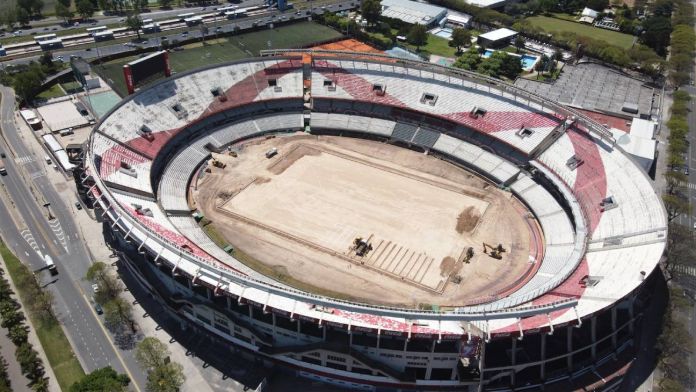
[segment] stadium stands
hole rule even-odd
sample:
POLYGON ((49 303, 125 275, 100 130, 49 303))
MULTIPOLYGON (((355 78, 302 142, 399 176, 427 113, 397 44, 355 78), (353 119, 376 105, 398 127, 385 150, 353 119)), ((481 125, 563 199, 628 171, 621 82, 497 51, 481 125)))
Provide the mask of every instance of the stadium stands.
MULTIPOLYGON (((646 175, 599 130, 601 126, 584 120, 567 130, 560 126, 568 111, 530 94, 469 75, 449 74, 436 66, 371 59, 338 56, 314 61, 311 71, 311 98, 302 114, 303 70, 297 57, 253 59, 178 75, 132 96, 103 119, 91 136, 86 164, 94 185, 92 193, 114 227, 161 268, 211 290, 211 299, 226 292, 229 304, 252 304, 241 317, 254 318, 253 305, 263 309, 256 325, 272 310, 272 324, 288 316, 298 335, 276 334, 276 324, 271 330, 279 340, 308 343, 299 330, 315 323, 323 327, 312 339, 328 335, 335 327, 354 334, 392 335, 401 337, 399 353, 424 338, 433 348, 444 334, 470 339, 474 333, 488 341, 575 325, 580 329, 584 319, 596 319, 603 311, 631 307, 647 275, 655 269, 664 248, 667 220, 664 210, 646 175), (302 130, 308 120, 311 132, 363 134, 416 147, 473 170, 521 200, 531 212, 528 221, 542 228, 544 248, 539 259, 530 256, 535 269, 509 292, 480 305, 462 306, 446 311, 372 305, 330 298, 282 286, 246 267, 215 245, 196 225, 187 197, 189 181, 214 149, 268 133, 302 130), (541 145, 538 156, 528 154, 541 145)), ((378 345, 367 354, 374 360, 391 361, 404 372, 408 365, 400 359, 385 359, 379 354, 393 352, 378 345)), ((426 384, 461 387, 466 382, 449 374, 445 381, 426 384)), ((513 362, 500 370, 514 374, 529 365, 513 362)), ((474 382, 488 383, 505 376, 485 374, 474 382)), ((432 366, 413 379, 430 378, 432 366)), ((239 343, 255 350, 261 342, 239 343)), ((368 379, 381 380, 376 371, 368 379)), ((594 336, 583 326, 583 336, 594 336)), ((485 359, 481 357, 480 368, 485 370, 485 359)), ((345 378, 353 373, 340 370, 345 378)))

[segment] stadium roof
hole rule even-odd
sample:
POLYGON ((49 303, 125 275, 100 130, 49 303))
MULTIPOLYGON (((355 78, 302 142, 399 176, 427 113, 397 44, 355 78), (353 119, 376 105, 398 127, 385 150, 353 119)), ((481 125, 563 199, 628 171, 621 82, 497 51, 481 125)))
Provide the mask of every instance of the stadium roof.
POLYGON ((429 25, 442 19, 447 14, 447 10, 444 8, 428 4, 407 0, 382 0, 382 16, 401 20, 408 23, 415 24, 429 25))

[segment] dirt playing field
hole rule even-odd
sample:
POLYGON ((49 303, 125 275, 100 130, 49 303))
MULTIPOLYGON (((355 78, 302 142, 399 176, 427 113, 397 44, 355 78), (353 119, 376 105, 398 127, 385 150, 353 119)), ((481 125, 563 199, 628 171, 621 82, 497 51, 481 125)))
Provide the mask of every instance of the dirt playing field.
POLYGON ((261 264, 301 282, 301 288, 323 293, 328 291, 372 303, 414 305, 423 303, 447 306, 458 306, 497 293, 507 288, 529 268, 529 225, 512 196, 458 167, 430 156, 384 143, 356 139, 298 134, 291 136, 253 140, 233 148, 238 156, 213 154, 215 158, 226 164, 226 168, 209 166, 210 171, 199 178, 193 193, 196 205, 230 243, 250 256, 252 268, 261 264), (482 242, 506 248, 500 261, 483 253, 482 242), (363 239, 366 250, 362 255, 355 239, 363 239), (467 263, 466 256, 468 247, 474 248, 474 257, 467 263), (275 147, 279 153, 270 159, 264 153, 275 147))

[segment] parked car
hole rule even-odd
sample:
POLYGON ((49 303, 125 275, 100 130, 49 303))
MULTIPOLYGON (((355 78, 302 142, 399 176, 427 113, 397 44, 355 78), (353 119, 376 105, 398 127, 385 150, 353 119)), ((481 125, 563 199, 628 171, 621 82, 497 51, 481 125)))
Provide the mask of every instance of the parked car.
POLYGON ((95 283, 96 284, 92 284, 92 287, 91 285, 93 292, 94 294, 95 292, 95 294, 99 292, 99 285, 95 283))
POLYGON ((97 303, 95 303, 94 306, 95 312, 99 315, 103 314, 103 308, 97 303))
POLYGON ((74 204, 75 206, 78 210, 82 210, 82 206, 80 202, 78 201, 77 200, 74 204))

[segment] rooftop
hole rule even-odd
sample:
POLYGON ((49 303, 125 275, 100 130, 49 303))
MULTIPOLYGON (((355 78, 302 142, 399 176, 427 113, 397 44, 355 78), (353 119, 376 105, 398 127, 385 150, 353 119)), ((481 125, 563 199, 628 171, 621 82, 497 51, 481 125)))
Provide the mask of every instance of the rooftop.
POLYGON ((517 32, 506 28, 502 28, 495 30, 479 35, 479 37, 489 41, 497 41, 510 38, 518 34, 517 32))
POLYGON ((408 23, 428 25, 444 17, 448 11, 445 8, 409 0, 383 0, 381 3, 383 9, 382 16, 401 20, 408 23))

